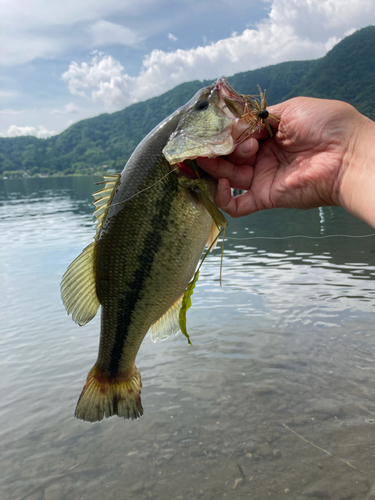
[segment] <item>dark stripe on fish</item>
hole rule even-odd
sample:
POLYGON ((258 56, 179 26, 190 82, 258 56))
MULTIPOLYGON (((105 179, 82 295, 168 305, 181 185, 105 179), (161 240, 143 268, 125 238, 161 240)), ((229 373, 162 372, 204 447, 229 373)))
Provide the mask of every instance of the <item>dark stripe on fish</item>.
POLYGON ((138 258, 139 266, 135 272, 133 281, 129 285, 130 290, 120 302, 117 318, 117 326, 115 338, 111 354, 109 368, 110 376, 115 376, 119 374, 119 367, 125 343, 127 339, 132 320, 132 316, 128 311, 134 311, 147 278, 149 278, 155 256, 162 246, 163 232, 167 230, 170 221, 169 216, 174 199, 179 189, 176 176, 170 176, 167 182, 167 186, 162 197, 155 202, 157 212, 152 219, 151 224, 152 230, 148 232, 145 238, 145 244, 141 253, 138 258))

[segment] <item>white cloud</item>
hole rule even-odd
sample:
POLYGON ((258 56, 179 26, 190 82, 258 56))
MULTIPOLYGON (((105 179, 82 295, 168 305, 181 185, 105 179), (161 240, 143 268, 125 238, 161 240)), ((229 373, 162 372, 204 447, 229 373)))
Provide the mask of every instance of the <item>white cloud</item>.
POLYGON ((22 127, 22 126, 11 125, 5 134, 0 134, 4 137, 8 137, 27 136, 31 135, 40 138, 46 138, 56 134, 56 132, 47 130, 45 127, 41 126, 36 127, 32 126, 26 126, 22 127))
POLYGON ((4 100, 13 99, 19 94, 15 91, 10 91, 0 90, 0 100, 6 99, 4 100))
POLYGON ((76 62, 71 63, 68 70, 62 74, 62 79, 68 81, 68 86, 71 93, 83 97, 90 97, 95 101, 101 100, 110 107, 123 105, 130 93, 129 84, 133 84, 136 79, 128 76, 124 73, 124 69, 120 62, 110 56, 103 56, 100 54, 95 54, 90 64, 85 62, 80 65, 76 62))
POLYGON ((66 114, 74 114, 79 112, 79 110, 78 106, 74 103, 71 102, 67 104, 64 109, 65 109, 66 114))
POLYGON ((107 111, 114 111, 134 102, 160 94, 182 82, 195 79, 212 79, 289 60, 318 58, 322 56, 344 37, 365 26, 375 23, 374 1, 364 0, 261 0, 239 0, 235 7, 249 10, 253 4, 258 15, 250 19, 243 15, 243 25, 249 28, 240 32, 241 24, 225 25, 226 38, 216 41, 223 31, 208 23, 207 39, 200 30, 192 43, 201 44, 189 50, 150 50, 137 73, 139 58, 147 43, 173 44, 178 37, 188 47, 187 27, 192 19, 210 19, 210 12, 214 7, 219 20, 218 11, 232 5, 231 0, 183 0, 105 0, 68 0, 58 3, 47 0, 33 0, 33 9, 29 8, 30 0, 0 0, 2 20, 0 62, 12 65, 28 62, 35 58, 60 59, 49 65, 39 61, 24 68, 9 69, 13 79, 0 78, 9 86, 0 92, 0 97, 8 108, 23 107, 22 111, 4 109, 0 114, 2 135, 23 133, 29 125, 43 123, 45 128, 36 125, 30 133, 47 136, 66 127, 71 117, 76 121, 107 111), (56 72, 65 60, 72 61, 63 74, 62 88, 66 84, 71 94, 78 97, 65 105, 64 89, 56 87, 58 92, 54 96, 56 109, 49 108, 50 97, 44 88, 47 101, 33 94, 37 80, 41 85, 55 84, 56 72), (83 63, 79 57, 74 50, 91 54, 90 59, 83 63), (99 52, 102 46, 110 52, 113 44, 117 45, 116 53, 99 52), (184 17, 188 10, 178 10, 181 4, 188 6, 190 18, 184 17), (46 80, 33 70, 43 68, 46 80), (13 78, 23 78, 15 86, 13 78), (126 59, 117 60, 126 52, 126 59))
MULTIPOLYGON (((21 64, 37 58, 54 58, 78 47, 85 49, 103 47, 113 44, 132 46, 137 45, 141 40, 161 31, 171 29, 170 24, 175 9, 171 9, 171 5, 182 4, 177 0, 99 0, 64 0, 64 2, 54 2, 50 0, 33 0, 31 9, 29 0, 1 0, 1 20, 2 24, 0 62, 8 65, 21 64), (153 13, 166 12, 163 19, 153 13)), ((268 18, 265 23, 279 28, 292 26, 297 38, 322 42, 335 35, 339 40, 347 30, 374 23, 375 10, 373 1, 365 0, 262 0, 265 8, 269 6, 268 18)), ((199 1, 192 0, 188 3, 190 11, 209 15, 210 10, 218 11, 231 5, 230 0, 219 0, 214 4, 212 0, 199 1)), ((235 4, 237 9, 262 2, 261 0, 241 0, 235 4)), ((265 26, 255 24, 256 31, 261 32, 265 26)), ((278 47, 269 45, 267 50, 271 52, 278 47)), ((244 19, 244 23, 248 24, 249 19, 244 19)))
POLYGON ((179 49, 172 52, 154 50, 144 58, 142 68, 138 76, 134 77, 126 74, 120 62, 109 55, 96 54, 90 63, 71 62, 68 70, 62 76, 68 83, 69 89, 72 94, 103 102, 110 109, 117 109, 136 101, 146 99, 163 92, 182 82, 195 79, 213 79, 223 74, 228 76, 238 72, 291 60, 303 60, 321 57, 337 43, 348 31, 365 26, 375 21, 375 11, 367 0, 273 0, 268 18, 257 24, 255 29, 246 29, 240 34, 233 33, 231 37, 205 46, 201 46, 188 50, 179 49))
POLYGON ((7 116, 14 115, 18 115, 23 113, 23 110, 17 110, 9 108, 7 109, 0 110, 0 115, 9 115, 7 116))
POLYGON ((61 55, 67 50, 74 50, 77 46, 89 49, 112 44, 129 45, 135 45, 140 41, 140 37, 129 27, 132 20, 128 21, 128 27, 104 19, 116 16, 126 17, 141 15, 144 10, 148 10, 165 0, 138 0, 134 2, 130 0, 64 0, 64 2, 56 2, 49 0, 33 0, 31 9, 29 0, 1 0, 1 40, 0 63, 7 65, 23 64, 37 58, 54 58, 61 55))
POLYGON ((79 108, 75 103, 71 102, 67 104, 66 104, 63 109, 52 109, 50 112, 55 115, 61 115, 76 114, 79 112, 79 108))
POLYGON ((340 42, 340 39, 339 39, 334 36, 328 39, 324 45, 326 51, 330 51, 336 44, 340 42))
POLYGON ((270 24, 279 26, 280 28, 284 25, 292 27, 295 35, 300 39, 307 39, 317 42, 324 42, 329 37, 335 36, 341 38, 348 29, 363 27, 368 25, 375 21, 375 12, 373 2, 366 0, 273 0, 269 17, 270 24))
MULTIPOLYGON (((69 43, 63 43, 51 36, 46 36, 39 32, 31 35, 22 31, 20 32, 16 29, 12 30, 9 25, 8 27, 2 27, 3 34, 2 39, 3 39, 2 48, 0 52, 0 64, 9 65, 25 63, 39 57, 47 59, 62 53, 68 47, 69 43)), ((4 22, 3 26, 7 26, 4 22)))
POLYGON ((139 44, 142 39, 132 30, 124 26, 103 20, 100 20, 90 27, 89 30, 93 38, 92 45, 101 47, 116 44, 128 46, 133 46, 139 44))

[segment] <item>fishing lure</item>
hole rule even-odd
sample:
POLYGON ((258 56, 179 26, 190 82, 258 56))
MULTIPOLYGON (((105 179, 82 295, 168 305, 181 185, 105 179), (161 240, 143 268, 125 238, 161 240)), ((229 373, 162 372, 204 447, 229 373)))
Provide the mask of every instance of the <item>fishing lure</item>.
POLYGON ((241 95, 245 102, 245 106, 244 113, 241 117, 250 125, 246 132, 248 135, 260 129, 262 125, 265 125, 271 137, 273 136, 272 130, 268 122, 267 118, 277 121, 281 121, 281 116, 271 113, 267 110, 266 89, 262 91, 260 86, 258 84, 259 96, 251 95, 241 95))

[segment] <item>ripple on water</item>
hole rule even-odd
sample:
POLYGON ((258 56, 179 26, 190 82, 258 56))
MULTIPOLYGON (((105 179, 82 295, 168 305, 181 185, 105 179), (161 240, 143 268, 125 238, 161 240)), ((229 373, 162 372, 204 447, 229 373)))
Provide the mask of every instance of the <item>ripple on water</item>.
POLYGON ((365 475, 307 443, 311 442, 370 473, 373 454, 368 440, 375 412, 375 340, 373 329, 375 257, 372 251, 375 239, 275 240, 243 240, 253 236, 321 235, 323 221, 325 233, 367 234, 373 231, 341 210, 328 210, 324 222, 319 212, 277 211, 231 221, 227 236, 243 238, 237 242, 228 238, 223 260, 223 287, 219 284, 220 248, 216 249, 205 261, 187 318, 193 349, 180 334, 157 344, 144 340, 137 363, 142 375, 145 416, 137 423, 113 419, 93 426, 75 420, 72 415, 87 373, 96 359, 99 330, 99 317, 81 329, 68 318, 60 301, 59 282, 67 266, 91 240, 94 233, 91 202, 92 180, 66 180, 30 179, 28 183, 0 185, 0 280, 6 292, 2 296, 0 349, 2 382, 0 404, 2 459, 1 498, 96 499, 123 497, 125 490, 133 500, 158 498, 203 499, 281 498, 288 489, 288 498, 312 497, 365 499, 374 483, 371 474, 365 475))

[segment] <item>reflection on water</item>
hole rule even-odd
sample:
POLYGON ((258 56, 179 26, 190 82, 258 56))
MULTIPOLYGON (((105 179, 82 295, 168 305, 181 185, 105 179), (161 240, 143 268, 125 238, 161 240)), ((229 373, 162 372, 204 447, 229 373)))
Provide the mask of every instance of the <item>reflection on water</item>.
POLYGON ((99 318, 79 329, 66 314, 60 299, 59 282, 66 267, 93 238, 91 194, 95 178, 0 180, 0 277, 3 288, 1 310, 1 389, 0 410, 1 461, 0 498, 42 500, 113 499, 117 498, 189 500, 234 499, 375 499, 375 356, 374 315, 375 237, 370 227, 336 207, 309 211, 278 210, 231 221, 225 246, 223 287, 219 286, 220 248, 206 259, 188 316, 188 325, 194 347, 190 348, 181 334, 155 345, 146 338, 138 357, 138 366, 142 374, 144 417, 134 423, 115 418, 93 425, 74 420, 73 411, 87 373, 97 356, 99 318), (364 236, 360 238, 335 237, 319 239, 333 234, 364 236))

